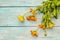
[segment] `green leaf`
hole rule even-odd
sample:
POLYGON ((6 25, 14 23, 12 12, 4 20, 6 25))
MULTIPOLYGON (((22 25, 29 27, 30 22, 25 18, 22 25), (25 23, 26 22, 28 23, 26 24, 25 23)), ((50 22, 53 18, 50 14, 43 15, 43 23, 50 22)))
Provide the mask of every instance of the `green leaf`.
POLYGON ((53 14, 52 14, 55 19, 59 18, 58 17, 57 18, 58 14, 56 9, 54 9, 53 14))

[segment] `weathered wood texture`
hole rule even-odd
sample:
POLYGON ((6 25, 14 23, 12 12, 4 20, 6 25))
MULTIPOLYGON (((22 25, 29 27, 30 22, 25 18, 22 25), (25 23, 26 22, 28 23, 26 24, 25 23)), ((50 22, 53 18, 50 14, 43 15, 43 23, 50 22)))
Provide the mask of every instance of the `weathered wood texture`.
MULTIPOLYGON (((30 30, 32 30, 36 29, 38 24, 41 22, 42 18, 42 14, 39 14, 37 15, 38 21, 34 22, 30 22, 26 20, 24 21, 26 22, 22 23, 18 20, 17 16, 20 15, 22 15, 30 9, 28 8, 35 8, 35 6, 39 5, 44 1, 46 0, 0 0, 0 40, 60 40, 60 15, 57 20, 53 20, 55 19, 51 20, 55 23, 55 27, 53 29, 49 30, 47 30, 48 36, 46 37, 43 36, 43 30, 40 29, 39 33, 39 37, 37 38, 33 38, 30 34, 30 30), (7 8, 7 6, 8 6, 8 7, 7 8), (13 8, 13 6, 14 6, 14 7, 13 8), (27 28, 27 26, 28 26, 28 27, 27 28)), ((25 17, 28 15, 29 15, 28 13, 25 17)))

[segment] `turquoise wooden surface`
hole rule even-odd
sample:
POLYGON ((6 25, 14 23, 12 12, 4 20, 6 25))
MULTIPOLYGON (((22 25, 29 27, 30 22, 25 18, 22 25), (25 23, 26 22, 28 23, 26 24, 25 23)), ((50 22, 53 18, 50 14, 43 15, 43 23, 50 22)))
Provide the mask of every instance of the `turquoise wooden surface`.
POLYGON ((46 0, 0 0, 0 6, 34 6, 39 5, 44 1, 46 0))
MULTIPOLYGON (((34 22, 32 22, 25 20, 25 22, 23 23, 20 22, 17 17, 18 15, 22 15, 30 10, 28 9, 31 8, 36 8, 34 7, 15 7, 13 8, 0 8, 0 26, 8 26, 6 25, 11 26, 36 26, 41 22, 42 14, 38 14, 36 17, 38 18, 38 21, 34 22)), ((52 21, 57 25, 54 26, 60 26, 60 21, 59 23, 60 19, 60 15, 57 20, 53 19, 52 21)), ((30 13, 25 16, 26 17, 28 15, 30 15, 30 13)))
POLYGON ((51 30, 47 30, 48 36, 46 37, 43 36, 43 30, 40 29, 39 33, 39 37, 35 38, 37 37, 32 37, 30 34, 30 30, 36 29, 36 27, 0 27, 0 40, 60 40, 60 27, 56 27, 51 30))
MULTIPOLYGON (((41 14, 36 16, 38 19, 38 21, 36 22, 30 22, 26 20, 25 19, 25 23, 21 23, 17 18, 18 15, 22 15, 30 9, 28 8, 36 8, 33 6, 39 5, 44 1, 46 0, 0 0, 0 36, 0 40, 60 40, 60 15, 59 18, 56 20, 52 20, 56 25, 54 26, 57 26, 50 30, 47 30, 48 36, 46 37, 43 36, 43 30, 40 29, 39 32, 39 37, 35 38, 30 35, 30 30, 32 30, 36 29, 38 24, 41 22, 41 17, 42 19, 41 15, 42 16, 41 14), (1 7, 2 6, 23 6, 21 7, 1 7), (12 26, 10 27, 3 27, 5 26, 12 26), (26 26, 24 27, 17 27, 19 26, 26 26), (25 27, 27 26, 32 26, 30 27, 25 27), (24 8, 24 6, 25 6, 25 7, 24 8), (40 18, 40 19, 39 20, 39 18, 40 18), (14 26, 16 27, 13 27, 14 26), (34 26, 34 27, 33 28, 33 26, 34 26)), ((28 15, 29 15, 28 13, 25 17, 28 15)))

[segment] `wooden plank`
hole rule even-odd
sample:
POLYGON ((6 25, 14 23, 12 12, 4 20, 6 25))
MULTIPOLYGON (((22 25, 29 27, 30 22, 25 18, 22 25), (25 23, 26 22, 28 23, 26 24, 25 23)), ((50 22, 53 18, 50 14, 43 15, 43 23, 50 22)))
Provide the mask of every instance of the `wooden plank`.
POLYGON ((46 0, 0 0, 0 6, 34 6, 39 5, 44 1, 46 0))
POLYGON ((30 33, 30 30, 33 30, 37 28, 38 27, 0 27, 0 40, 60 40, 60 27, 54 27, 53 29, 49 30, 47 30, 47 32, 48 36, 46 37, 44 37, 43 32, 44 31, 40 29, 38 32, 39 32, 39 37, 35 38, 37 37, 32 37, 30 33))
MULTIPOLYGON (((18 15, 22 15, 29 10, 29 8, 33 7, 32 8, 35 8, 35 6, 40 5, 43 1, 45 1, 45 0, 0 0, 0 40, 60 40, 60 17, 57 20, 52 20, 55 23, 55 27, 53 29, 49 30, 49 29, 47 29, 47 34, 49 35, 47 37, 44 37, 44 35, 43 35, 43 30, 41 29, 39 30, 39 37, 36 38, 36 37, 35 38, 31 36, 31 34, 30 34, 30 30, 33 30, 36 29, 38 25, 40 23, 42 19, 41 19, 42 15, 41 14, 36 16, 38 18, 38 21, 37 22, 29 22, 29 21, 27 21, 26 19, 24 23, 21 23, 18 19, 17 17, 18 15), (4 6, 8 6, 8 7, 4 7, 4 6), (2 8, 1 6, 3 6, 2 8), (28 26, 27 28, 26 26, 28 26), (15 6, 13 7, 13 6, 15 6), (29 7, 29 6, 31 6, 29 7), (18 27, 18 26, 20 26, 18 27), (21 7, 20 7, 21 6, 21 7), (25 6, 25 7, 24 7, 25 6), (40 18, 40 19, 39 18, 40 18), (22 27, 23 26, 23 27, 22 27)), ((26 17, 27 15, 25 16, 26 17)), ((29 15, 29 14, 28 14, 29 15)))
MULTIPOLYGON (((17 17, 18 15, 22 15, 30 10, 29 9, 29 8, 33 8, 34 9, 36 7, 16 7, 18 8, 14 7, 15 8, 0 8, 0 26, 38 26, 39 22, 40 24, 42 19, 42 14, 39 15, 39 13, 36 17, 39 19, 35 22, 25 20, 25 22, 23 23, 20 22, 17 17)), ((60 17, 56 20, 55 19, 51 20, 55 23, 55 26, 60 26, 60 17)), ((30 13, 25 16, 25 17, 29 15, 32 13, 30 13)), ((25 18, 25 19, 26 19, 27 18, 25 18)))

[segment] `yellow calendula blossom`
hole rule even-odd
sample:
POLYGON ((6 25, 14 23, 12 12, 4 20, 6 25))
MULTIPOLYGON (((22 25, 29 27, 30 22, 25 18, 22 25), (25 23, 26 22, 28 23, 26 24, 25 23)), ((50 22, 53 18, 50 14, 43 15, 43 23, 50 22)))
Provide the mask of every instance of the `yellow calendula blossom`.
POLYGON ((30 7, 30 11, 34 16, 36 13, 36 11, 31 8, 30 7))
POLYGON ((48 26, 48 28, 53 28, 54 27, 54 23, 50 23, 48 26))
POLYGON ((34 10, 32 10, 32 14, 36 14, 36 11, 34 10))
POLYGON ((24 22, 24 16, 18 16, 18 19, 22 22, 24 22))
POLYGON ((38 37, 38 32, 36 31, 32 31, 31 29, 31 35, 34 37, 38 37))

